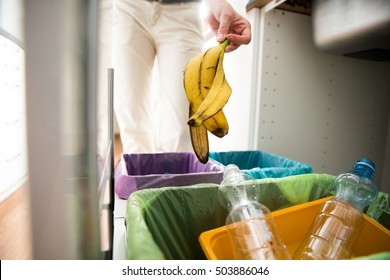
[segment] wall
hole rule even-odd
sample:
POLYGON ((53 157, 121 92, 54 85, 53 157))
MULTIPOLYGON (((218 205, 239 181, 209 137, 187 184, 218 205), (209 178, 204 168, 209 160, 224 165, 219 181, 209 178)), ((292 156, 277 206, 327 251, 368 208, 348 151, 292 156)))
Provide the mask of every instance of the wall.
MULTIPOLYGON (((229 133, 221 139, 209 133, 210 151, 220 151, 247 150, 250 132, 250 108, 251 98, 252 60, 253 44, 251 43, 248 45, 243 45, 233 52, 226 54, 224 60, 225 75, 232 89, 232 93, 230 98, 223 110, 229 123, 229 133)), ((254 21, 253 17, 253 13, 246 13, 246 1, 232 0, 230 2, 237 11, 248 19, 252 25, 254 21)), ((204 47, 207 48, 216 44, 215 37, 207 41, 204 47)))

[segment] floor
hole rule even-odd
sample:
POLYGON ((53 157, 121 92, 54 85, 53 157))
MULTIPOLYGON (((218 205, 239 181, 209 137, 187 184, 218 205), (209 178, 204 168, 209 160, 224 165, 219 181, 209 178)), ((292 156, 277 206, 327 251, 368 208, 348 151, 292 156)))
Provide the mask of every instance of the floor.
POLYGON ((31 229, 29 211, 29 201, 28 199, 29 195, 27 183, 25 183, 17 190, 6 199, 0 203, 0 260, 18 260, 31 259, 32 257, 31 229))
POLYGON ((115 135, 114 150, 114 166, 119 160, 120 156, 121 156, 123 151, 122 144, 120 138, 121 137, 117 134, 115 135))

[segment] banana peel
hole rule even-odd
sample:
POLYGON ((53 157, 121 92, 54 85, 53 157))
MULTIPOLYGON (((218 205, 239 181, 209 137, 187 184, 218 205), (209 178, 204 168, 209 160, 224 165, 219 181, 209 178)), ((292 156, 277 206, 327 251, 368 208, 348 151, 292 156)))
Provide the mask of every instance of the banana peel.
MULTIPOLYGON (((208 162, 209 148, 208 134, 207 130, 205 126, 202 125, 197 127, 189 126, 190 136, 193 149, 195 154, 200 162, 204 164, 208 162)), ((192 109, 190 104, 189 109, 189 116, 193 115, 194 111, 192 109)))
POLYGON ((192 146, 197 157, 200 162, 205 163, 208 161, 209 146, 208 137, 208 132, 218 137, 222 138, 228 133, 229 127, 226 117, 222 109, 230 97, 232 90, 226 79, 223 67, 224 50, 229 43, 227 40, 221 44, 210 48, 204 52, 191 59, 187 64, 184 73, 183 81, 186 94, 189 104, 189 116, 188 123, 192 146))
MULTIPOLYGON (((213 73, 207 73, 209 83, 211 78, 212 82, 206 96, 202 95, 203 99, 198 107, 194 106, 195 112, 190 118, 187 123, 191 126, 200 126, 203 122, 217 114, 222 109, 229 99, 231 94, 232 90, 226 79, 223 66, 224 54, 224 49, 230 42, 226 41, 218 46, 214 46, 204 53, 202 62, 200 66, 200 85, 204 79, 202 74, 206 72, 209 69, 215 69, 213 73), (201 66, 208 63, 208 67, 205 69, 201 66)), ((206 88, 201 86, 201 90, 206 88)))

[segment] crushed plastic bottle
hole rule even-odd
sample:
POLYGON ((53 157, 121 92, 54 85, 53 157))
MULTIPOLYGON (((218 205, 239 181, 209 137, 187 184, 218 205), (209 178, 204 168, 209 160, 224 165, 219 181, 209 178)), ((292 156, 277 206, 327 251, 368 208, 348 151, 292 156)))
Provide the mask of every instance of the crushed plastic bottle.
POLYGON ((371 179, 375 172, 375 164, 369 160, 364 158, 357 161, 352 172, 343 173, 336 177, 334 184, 335 190, 335 196, 324 203, 311 228, 302 242, 294 254, 294 259, 305 260, 325 260, 350 259, 352 255, 352 251, 359 237, 364 221, 362 211, 375 200, 378 194, 378 190, 376 185, 371 179))
POLYGON ((221 201, 230 212, 226 220, 226 226, 230 237, 233 243, 237 259, 248 260, 252 260, 256 259, 261 260, 291 259, 286 247, 282 242, 277 234, 271 213, 267 207, 258 202, 258 195, 255 187, 256 183, 252 177, 242 172, 236 165, 230 164, 225 167, 223 180, 219 187, 219 193, 221 197, 221 201))

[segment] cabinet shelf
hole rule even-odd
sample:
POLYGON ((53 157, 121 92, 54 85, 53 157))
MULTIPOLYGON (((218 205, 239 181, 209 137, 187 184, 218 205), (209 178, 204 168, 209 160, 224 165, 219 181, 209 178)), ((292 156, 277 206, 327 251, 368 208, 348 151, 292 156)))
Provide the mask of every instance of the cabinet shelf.
MULTIPOLYGON (((311 15, 311 8, 312 0, 287 0, 279 5, 277 8, 278 9, 293 12, 307 15, 311 15)), ((271 0, 250 0, 246 6, 246 10, 247 12, 254 8, 261 8, 268 4, 269 3, 273 1, 271 0)), ((275 2, 283 2, 279 0, 275 2)))

